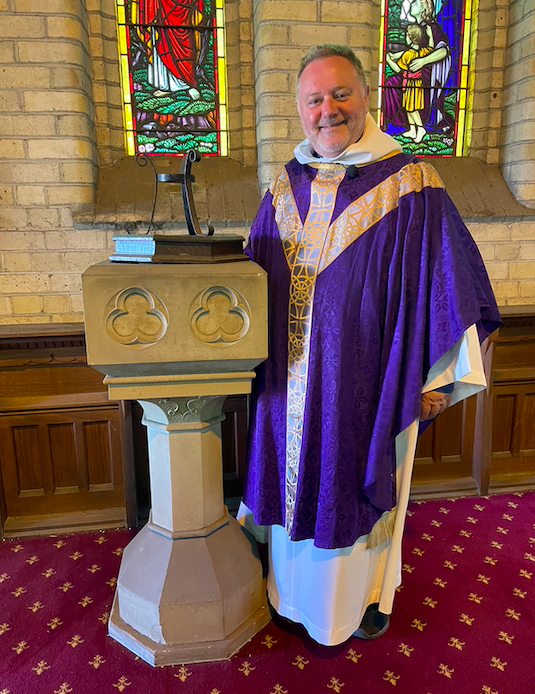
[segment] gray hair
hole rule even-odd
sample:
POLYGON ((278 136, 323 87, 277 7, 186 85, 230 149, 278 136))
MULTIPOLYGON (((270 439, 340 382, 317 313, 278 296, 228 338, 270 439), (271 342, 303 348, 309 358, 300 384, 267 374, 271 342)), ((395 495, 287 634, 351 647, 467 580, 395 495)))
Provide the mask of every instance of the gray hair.
POLYGON ((314 61, 319 59, 336 56, 345 58, 352 64, 364 88, 367 84, 362 64, 360 60, 353 51, 352 49, 344 45, 327 43, 315 45, 309 50, 302 59, 297 74, 297 90, 299 83, 299 79, 305 68, 314 61))

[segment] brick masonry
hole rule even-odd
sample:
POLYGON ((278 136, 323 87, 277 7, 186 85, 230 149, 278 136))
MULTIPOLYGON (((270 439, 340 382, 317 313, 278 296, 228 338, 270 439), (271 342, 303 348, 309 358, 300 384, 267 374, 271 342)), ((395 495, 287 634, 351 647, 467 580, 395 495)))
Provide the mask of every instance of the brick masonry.
POLYGON ((535 208, 535 15, 535 3, 529 0, 511 0, 509 10, 509 25, 504 76, 504 103, 502 137, 503 163, 502 168, 504 177, 516 198, 527 206, 535 208))
POLYGON ((308 0, 283 0, 279 2, 268 0, 254 0, 255 50, 256 124, 257 129, 259 182, 262 190, 266 189, 276 172, 292 155, 293 148, 303 137, 295 105, 296 77, 300 60, 308 48, 317 43, 330 42, 350 45, 360 57, 372 90, 376 104, 377 70, 372 71, 372 65, 377 66, 380 11, 380 3, 373 0, 346 1, 308 0))
POLYGON ((469 223, 468 227, 480 250, 495 292, 497 300, 499 305, 518 305, 535 304, 535 221, 507 223, 500 222, 494 223, 483 222, 479 223, 469 223))
POLYGON ((97 170, 97 153, 91 73, 92 65, 88 28, 88 15, 82 0, 4 0, 0 13, 0 171, 0 324, 63 322, 80 321, 82 317, 79 293, 81 271, 91 262, 102 258, 103 243, 97 240, 91 245, 73 231, 72 207, 93 204, 97 170))
MULTIPOLYGON (((113 232, 98 228, 76 229, 72 217, 93 208, 99 167, 111 167, 123 157, 123 133, 113 0, 0 0, 0 283, 0 325, 83 321, 80 287, 80 274, 90 265, 109 256, 113 232)), ((293 146, 303 138, 294 102, 296 72, 300 56, 314 43, 325 40, 347 43, 360 54, 372 89, 372 113, 376 103, 380 0, 226 0, 226 15, 230 138, 231 157, 245 167, 257 166, 260 185, 264 190, 279 166, 292 156, 293 146)), ((480 0, 478 17, 479 43, 476 55, 471 155, 491 164, 499 164, 512 191, 524 205, 535 207, 535 65, 535 11, 532 0, 480 0)), ((535 222, 529 221, 510 223, 490 220, 469 224, 483 255, 500 304, 535 304, 535 222)))
POLYGON ((505 62, 505 49, 507 42, 508 0, 481 0, 473 19, 477 26, 477 50, 473 58, 474 75, 472 103, 470 154, 490 164, 498 164, 500 160, 500 139, 503 99, 503 73, 505 62))

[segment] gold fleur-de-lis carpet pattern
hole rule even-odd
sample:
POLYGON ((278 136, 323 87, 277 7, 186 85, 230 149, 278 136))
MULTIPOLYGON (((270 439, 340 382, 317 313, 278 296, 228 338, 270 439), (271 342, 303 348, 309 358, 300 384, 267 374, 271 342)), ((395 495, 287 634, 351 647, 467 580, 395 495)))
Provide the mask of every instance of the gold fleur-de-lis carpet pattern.
POLYGON ((135 532, 126 530, 0 542, 0 694, 172 694, 361 694, 522 694, 535 691, 535 492, 520 494, 411 503, 409 510, 403 553, 403 584, 398 591, 389 630, 377 641, 365 642, 352 638, 338 647, 321 647, 308 638, 303 628, 277 618, 232 658, 224 662, 152 668, 107 636, 107 620, 112 602, 122 551, 135 532))

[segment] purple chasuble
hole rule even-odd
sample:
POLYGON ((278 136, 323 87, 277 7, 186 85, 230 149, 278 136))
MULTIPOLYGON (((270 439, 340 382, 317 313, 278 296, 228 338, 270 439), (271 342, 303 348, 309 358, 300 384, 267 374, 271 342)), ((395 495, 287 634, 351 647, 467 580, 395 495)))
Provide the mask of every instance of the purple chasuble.
POLYGON ((312 539, 319 548, 343 548, 369 532, 381 515, 395 506, 395 437, 419 416, 422 387, 430 368, 475 322, 481 341, 499 326, 500 318, 481 256, 434 169, 426 162, 401 153, 359 169, 358 178, 347 178, 343 166, 320 170, 293 160, 281 171, 263 200, 251 230, 247 253, 269 273, 269 358, 259 367, 253 385, 246 486, 243 501, 250 508, 257 525, 284 525, 291 540, 312 539))

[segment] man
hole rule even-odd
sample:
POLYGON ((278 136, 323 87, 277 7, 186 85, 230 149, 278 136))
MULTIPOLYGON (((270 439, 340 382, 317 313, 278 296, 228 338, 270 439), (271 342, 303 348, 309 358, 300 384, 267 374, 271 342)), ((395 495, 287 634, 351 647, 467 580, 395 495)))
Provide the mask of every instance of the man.
POLYGON ((276 612, 305 626, 314 639, 325 645, 339 644, 352 635, 374 639, 386 630, 396 587, 400 582, 400 550, 419 420, 430 420, 447 406, 485 387, 478 343, 499 326, 499 316, 481 257, 432 166, 402 152, 393 138, 381 132, 367 112, 369 93, 360 62, 347 47, 328 45, 315 46, 304 58, 298 74, 297 105, 307 139, 294 149, 295 157, 278 173, 260 208, 251 231, 247 253, 269 273, 270 342, 268 359, 258 370, 252 402, 248 473, 239 520, 260 539, 269 541, 268 597, 276 612))

